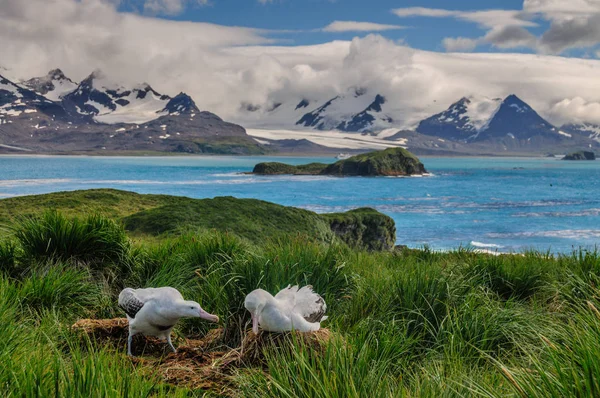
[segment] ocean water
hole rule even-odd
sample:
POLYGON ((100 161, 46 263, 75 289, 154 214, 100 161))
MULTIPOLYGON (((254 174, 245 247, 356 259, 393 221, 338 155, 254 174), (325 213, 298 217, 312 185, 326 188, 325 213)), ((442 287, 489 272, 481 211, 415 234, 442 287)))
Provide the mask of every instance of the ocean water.
POLYGON ((567 162, 552 158, 420 158, 433 175, 429 177, 382 178, 299 176, 257 176, 240 174, 250 171, 256 163, 264 161, 280 161, 297 164, 315 161, 334 162, 333 158, 223 157, 52 157, 0 156, 0 198, 59 191, 108 187, 144 193, 155 193, 204 198, 228 195, 243 198, 256 198, 319 212, 337 212, 365 206, 372 207, 394 218, 397 228, 397 243, 415 247, 429 246, 434 249, 451 249, 461 245, 502 252, 519 251, 530 249, 565 253, 581 247, 593 249, 600 241, 600 162, 567 162))

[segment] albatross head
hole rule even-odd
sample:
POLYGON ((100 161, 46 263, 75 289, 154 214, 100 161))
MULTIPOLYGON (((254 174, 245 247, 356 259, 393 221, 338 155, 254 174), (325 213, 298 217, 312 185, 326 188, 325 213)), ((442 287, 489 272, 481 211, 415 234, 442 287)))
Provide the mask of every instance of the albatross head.
POLYGON ((247 295, 245 299, 245 307, 251 314, 253 326, 252 327, 253 333, 258 334, 259 317, 264 307, 272 297, 269 293, 264 290, 260 289, 256 289, 247 295))
POLYGON ((219 322, 219 317, 215 315, 209 313, 202 309, 198 303, 194 301, 183 301, 178 307, 179 311, 179 315, 183 317, 199 317, 206 320, 214 322, 219 322))

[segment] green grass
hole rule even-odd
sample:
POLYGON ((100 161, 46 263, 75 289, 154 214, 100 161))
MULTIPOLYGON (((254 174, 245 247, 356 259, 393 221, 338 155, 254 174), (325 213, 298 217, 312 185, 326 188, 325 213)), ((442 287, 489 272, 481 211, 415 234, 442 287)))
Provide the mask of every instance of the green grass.
POLYGON ((262 155, 269 152, 269 149, 257 144, 255 140, 249 137, 238 137, 230 136, 220 137, 211 137, 210 140, 197 138, 193 143, 189 145, 191 149, 193 144, 197 147, 193 149, 193 153, 211 154, 218 155, 262 155))
MULTIPOLYGON (((69 326, 78 319, 123 316, 115 302, 122 287, 173 286, 179 289, 186 298, 198 301, 206 310, 219 315, 225 332, 219 344, 207 351, 239 347, 248 328, 249 315, 243 307, 244 295, 258 287, 274 292, 291 284, 310 284, 327 299, 329 319, 323 324, 333 336, 321 352, 296 339, 289 341, 292 350, 265 348, 265 369, 249 366, 234 371, 231 388, 241 397, 467 397, 585 397, 600 396, 600 255, 595 251, 579 251, 556 257, 534 252, 496 257, 463 249, 441 254, 427 249, 373 252, 311 239, 303 234, 285 234, 259 243, 225 231, 190 230, 157 240, 143 235, 123 236, 122 226, 105 215, 83 215, 74 207, 69 214, 45 213, 40 217, 6 223, 13 235, 0 239, 0 385, 3 396, 76 396, 132 397, 203 396, 206 391, 166 385, 159 375, 133 364, 120 349, 75 337, 69 326)), ((175 335, 191 337, 204 334, 216 325, 199 320, 187 320, 178 324, 175 335)), ((161 199, 134 196, 140 203, 118 202, 125 207, 160 208, 161 199)), ((120 192, 102 192, 107 201, 120 192)), ((343 222, 346 214, 329 216, 343 222)))
MULTIPOLYGON (((51 228, 40 224, 40 228, 27 229, 35 236, 28 237, 21 234, 20 238, 38 243, 47 241, 39 237, 48 236, 49 231, 62 234, 61 238, 67 238, 85 225, 103 222, 109 218, 121 224, 130 235, 146 239, 150 236, 159 239, 188 232, 215 231, 230 233, 256 244, 285 237, 291 238, 299 236, 328 244, 337 238, 350 245, 374 250, 389 249, 395 243, 395 227, 390 217, 371 209, 335 214, 335 219, 343 217, 346 229, 341 232, 332 227, 333 218, 306 210, 283 206, 261 200, 220 197, 212 199, 196 199, 163 195, 146 195, 110 189, 98 189, 11 198, 0 200, 0 226, 12 225, 13 231, 15 222, 24 223, 42 217, 51 228), (81 221, 69 224, 62 218, 79 217, 81 221), (88 219, 92 213, 97 220, 88 219), (52 214, 58 214, 53 220, 52 214)), ((47 249, 26 245, 30 250, 40 253, 47 249)), ((0 246, 0 266, 4 251, 0 246)))
POLYGON ((81 261, 90 264, 99 264, 118 261, 128 249, 129 243, 124 229, 116 222, 103 216, 97 215, 91 215, 83 219, 75 218, 68 218, 55 211, 47 211, 39 217, 22 218, 13 228, 14 235, 19 242, 25 256, 38 260, 50 259, 62 261, 67 260, 81 261))

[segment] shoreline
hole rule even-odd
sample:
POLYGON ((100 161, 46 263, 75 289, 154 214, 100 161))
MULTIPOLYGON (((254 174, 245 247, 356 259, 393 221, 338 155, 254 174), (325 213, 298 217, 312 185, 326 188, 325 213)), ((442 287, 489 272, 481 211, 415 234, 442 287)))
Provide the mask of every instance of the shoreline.
MULTIPOLYGON (((336 159, 337 153, 281 153, 254 155, 250 154, 246 155, 226 154, 199 154, 177 153, 150 153, 146 154, 142 153, 111 153, 107 154, 95 153, 35 153, 28 152, 24 153, 0 153, 0 158, 21 157, 54 157, 105 158, 129 157, 150 158, 224 158, 222 157, 232 158, 329 158, 336 159)), ((467 154, 455 155, 441 154, 437 155, 433 154, 417 155, 421 158, 437 158, 460 159, 464 158, 471 159, 477 158, 520 159, 552 159, 561 160, 564 155, 560 155, 552 157, 536 154, 509 154, 505 155, 499 154, 467 154)), ((364 154, 373 151, 365 151, 364 154)))

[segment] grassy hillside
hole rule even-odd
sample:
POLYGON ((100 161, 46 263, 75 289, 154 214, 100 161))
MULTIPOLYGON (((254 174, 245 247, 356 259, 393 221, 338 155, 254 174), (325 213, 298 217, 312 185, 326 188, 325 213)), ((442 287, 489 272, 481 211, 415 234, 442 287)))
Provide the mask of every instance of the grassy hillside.
MULTIPOLYGON (((141 233, 133 245, 120 222, 88 211, 95 206, 125 219, 141 212, 142 219, 168 203, 193 207, 195 202, 180 198, 138 195, 116 191, 87 191, 75 193, 84 207, 70 206, 64 194, 10 199, 11 206, 24 213, 39 211, 50 203, 70 213, 46 212, 38 218, 16 219, 1 212, 11 234, 0 239, 0 381, 2 396, 135 397, 162 397, 215 396, 242 397, 596 397, 600 391, 600 253, 581 250, 560 257, 536 252, 496 256, 461 249, 441 254, 429 250, 365 251, 340 244, 327 244, 301 235, 255 242, 217 231, 187 232, 157 240, 141 233), (184 348, 187 338, 215 337, 199 350, 182 349, 165 357, 149 353, 132 360, 125 355, 125 341, 103 336, 83 337, 70 326, 83 318, 99 319, 125 316, 116 304, 119 291, 125 287, 172 286, 222 319, 217 326, 197 319, 180 322, 175 329, 174 345, 184 348), (243 307, 244 295, 259 287, 274 293, 290 284, 311 284, 327 303, 329 338, 316 346, 292 334, 258 348, 249 346, 250 315, 243 307), (99 194, 107 203, 112 198, 113 207, 100 206, 89 194, 99 194), (251 348, 256 357, 246 355, 251 348)), ((369 209, 327 216, 339 228, 369 214, 369 209)), ((2 200, 3 212, 11 210, 2 200)))
POLYGON ((395 242, 395 227, 392 219, 370 208, 365 211, 339 214, 347 220, 343 233, 336 234, 337 230, 331 230, 331 217, 305 210, 252 199, 239 199, 231 197, 220 197, 212 199, 195 199, 163 195, 142 195, 131 192, 108 189, 99 189, 19 197, 0 200, 0 224, 4 220, 12 221, 24 216, 36 216, 47 210, 55 210, 69 216, 83 216, 87 214, 101 214, 122 222, 128 232, 136 236, 152 235, 156 236, 167 233, 181 233, 187 231, 214 230, 231 233, 255 243, 259 243, 285 236, 302 236, 322 242, 329 242, 337 236, 350 245, 376 250, 391 249, 395 242))

